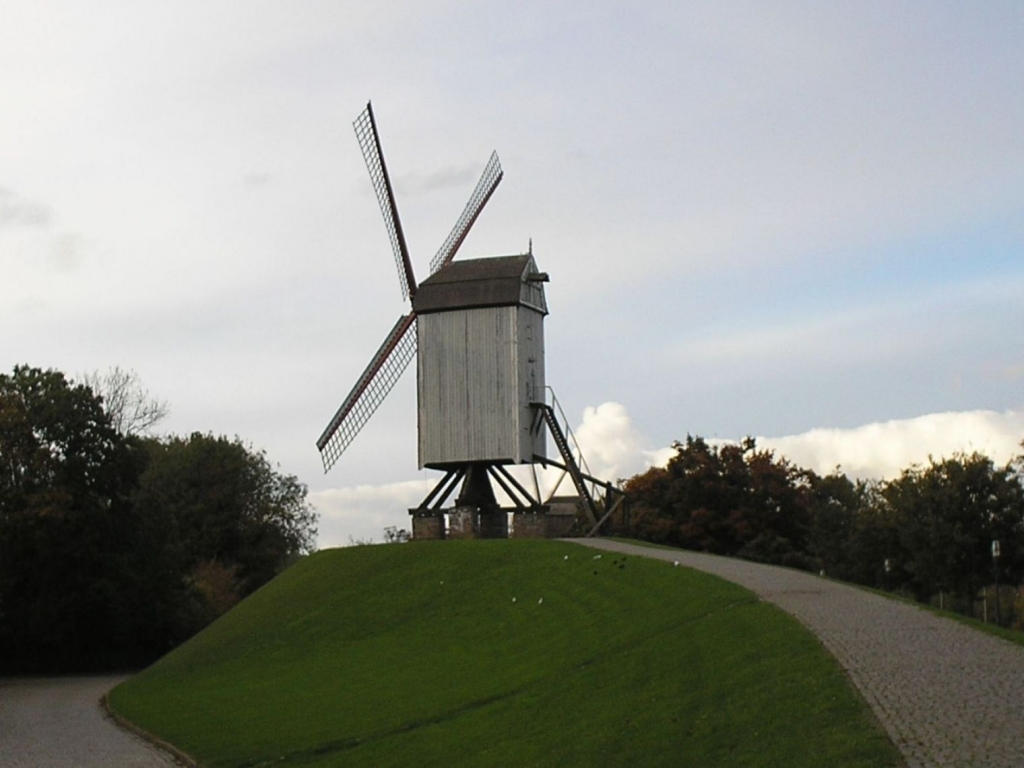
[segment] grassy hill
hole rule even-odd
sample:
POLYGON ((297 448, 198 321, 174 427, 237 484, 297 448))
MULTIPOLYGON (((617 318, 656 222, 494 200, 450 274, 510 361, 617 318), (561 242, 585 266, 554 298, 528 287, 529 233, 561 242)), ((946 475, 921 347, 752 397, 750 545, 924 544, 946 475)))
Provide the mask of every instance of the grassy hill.
POLYGON ((882 766, 899 764, 899 757, 829 655, 793 619, 743 589, 707 575, 655 561, 603 554, 558 541, 424 542, 323 551, 297 564, 198 636, 110 694, 114 711, 212 766, 401 766, 414 765, 475 766, 882 766))

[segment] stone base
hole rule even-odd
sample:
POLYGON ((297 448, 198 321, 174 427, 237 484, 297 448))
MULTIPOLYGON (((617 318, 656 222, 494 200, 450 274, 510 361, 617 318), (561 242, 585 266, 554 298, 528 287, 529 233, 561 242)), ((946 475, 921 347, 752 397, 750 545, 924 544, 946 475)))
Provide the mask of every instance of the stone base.
POLYGON ((550 538, 563 538, 567 537, 572 533, 576 520, 576 514, 546 514, 546 536, 550 538))
POLYGON ((443 516, 439 514, 433 515, 421 516, 414 514, 412 520, 412 538, 415 540, 439 540, 445 538, 444 521, 443 516))
POLYGON ((409 510, 412 517, 412 539, 417 540, 465 539, 485 538, 490 539, 513 538, 556 538, 568 536, 573 526, 575 516, 567 513, 533 512, 517 512, 512 514, 511 531, 508 512, 503 510, 481 514, 476 507, 464 506, 448 509, 445 513, 424 514, 418 510, 409 510), (447 531, 444 523, 447 515, 447 531))
POLYGON ((549 502, 549 508, 547 526, 547 535, 551 538, 560 538, 567 537, 572 533, 578 518, 582 513, 581 501, 578 496, 563 495, 551 498, 549 502))
POLYGON ((547 515, 540 513, 514 513, 512 525, 512 538, 547 538, 547 515))
POLYGON ((481 538, 508 538, 509 533, 508 518, 507 512, 499 510, 494 512, 485 513, 479 514, 479 532, 481 538))
POLYGON ((467 507, 455 507, 448 511, 448 530, 447 539, 471 539, 480 537, 480 516, 476 507, 467 507))

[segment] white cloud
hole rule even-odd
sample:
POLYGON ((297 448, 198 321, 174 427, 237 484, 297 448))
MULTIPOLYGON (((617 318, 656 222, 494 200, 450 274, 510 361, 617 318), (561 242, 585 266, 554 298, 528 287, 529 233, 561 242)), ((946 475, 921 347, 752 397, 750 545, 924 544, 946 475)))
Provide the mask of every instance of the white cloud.
POLYGON ((614 402, 606 402, 593 408, 589 406, 584 409, 582 422, 574 432, 591 471, 595 476, 612 480, 629 476, 645 470, 649 467, 666 463, 672 452, 671 448, 653 449, 645 448, 645 439, 634 426, 625 406, 614 402))
POLYGON ((436 481, 416 480, 379 485, 363 485, 329 489, 309 493, 308 500, 319 512, 319 531, 318 544, 320 548, 343 546, 355 541, 382 541, 384 527, 393 526, 409 530, 411 526, 408 510, 421 502, 436 481))
POLYGON ((820 473, 829 473, 838 466, 847 475, 863 478, 891 479, 913 464, 926 464, 930 456, 936 459, 947 458, 958 452, 978 452, 988 456, 998 464, 1003 464, 1021 452, 1021 441, 1024 437, 1024 410, 1002 412, 980 411, 938 413, 907 419, 875 423, 851 429, 814 429, 805 433, 777 438, 758 438, 758 445, 774 450, 799 465, 820 473))
MULTIPOLYGON (((816 428, 803 433, 779 437, 757 436, 757 446, 771 450, 800 466, 825 475, 838 468, 849 476, 860 478, 891 479, 913 465, 950 457, 959 452, 977 452, 989 457, 997 464, 1004 464, 1024 451, 1024 409, 1001 412, 985 410, 928 414, 912 418, 872 423, 849 429, 816 428)), ((587 407, 576 435, 595 475, 611 478, 627 477, 653 466, 664 466, 675 453, 671 447, 651 448, 634 426, 625 405, 609 402, 596 407, 587 407)), ((734 441, 714 439, 710 442, 725 443, 734 441)))
POLYGON ((39 228, 46 227, 51 223, 52 213, 49 207, 43 204, 21 198, 10 190, 0 187, 0 228, 9 227, 26 227, 39 228))
MULTIPOLYGON (((1004 464, 1023 451, 1021 443, 1024 438, 1024 413, 1024 409, 999 412, 982 410, 928 414, 913 418, 872 423, 849 429, 816 428, 803 433, 779 437, 757 437, 759 447, 770 449, 800 466, 824 475, 838 468, 852 477, 890 479, 912 465, 927 463, 930 456, 936 459, 947 458, 958 452, 980 452, 999 464, 1004 464)), ((633 424, 626 407, 618 403, 608 402, 596 407, 587 407, 575 434, 595 475, 610 478, 628 477, 652 466, 664 466, 674 453, 671 447, 651 448, 633 424)))

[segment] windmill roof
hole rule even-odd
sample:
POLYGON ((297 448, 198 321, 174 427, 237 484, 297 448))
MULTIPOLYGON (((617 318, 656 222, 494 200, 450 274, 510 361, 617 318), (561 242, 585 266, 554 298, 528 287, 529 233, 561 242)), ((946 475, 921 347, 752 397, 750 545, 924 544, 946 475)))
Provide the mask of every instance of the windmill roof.
POLYGON ((510 256, 481 258, 451 262, 419 285, 413 303, 414 310, 420 314, 466 308, 521 305, 530 306, 546 314, 547 310, 541 282, 527 278, 538 273, 531 254, 510 256))

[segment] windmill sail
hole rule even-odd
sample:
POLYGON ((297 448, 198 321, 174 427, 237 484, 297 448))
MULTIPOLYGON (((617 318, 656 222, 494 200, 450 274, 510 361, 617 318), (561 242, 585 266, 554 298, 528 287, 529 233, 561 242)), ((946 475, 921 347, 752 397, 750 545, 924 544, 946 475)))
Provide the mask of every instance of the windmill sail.
POLYGON ((433 274, 452 260, 477 218, 503 177, 503 173, 497 153, 492 152, 484 171, 463 211, 452 230, 430 263, 430 273, 433 274))
POLYGON ((416 284, 405 238, 394 197, 393 190, 381 147, 371 104, 368 103, 366 108, 353 123, 356 135, 380 206, 394 254, 404 300, 415 294, 416 284))
POLYGON ((317 442, 326 471, 330 469, 363 427, 396 383, 415 355, 416 350, 415 313, 401 316, 317 442))

